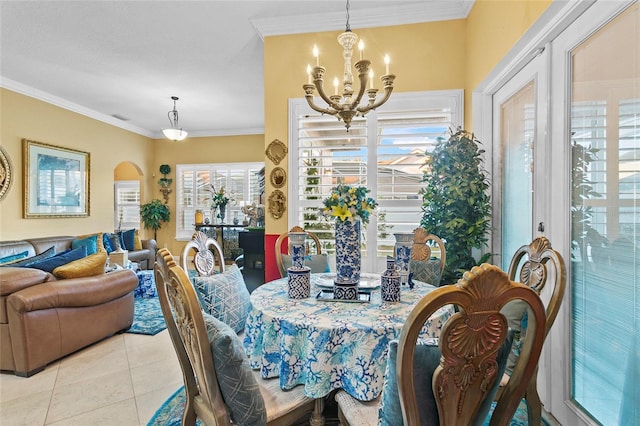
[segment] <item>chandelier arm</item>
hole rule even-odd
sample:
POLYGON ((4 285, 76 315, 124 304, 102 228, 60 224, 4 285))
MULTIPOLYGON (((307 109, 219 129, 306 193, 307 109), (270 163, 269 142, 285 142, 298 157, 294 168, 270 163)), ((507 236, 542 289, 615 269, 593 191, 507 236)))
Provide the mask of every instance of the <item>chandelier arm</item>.
POLYGON ((332 108, 336 111, 340 111, 344 109, 344 106, 338 103, 333 101, 330 97, 326 95, 323 85, 323 79, 315 79, 314 84, 317 90, 320 97, 332 108))
POLYGON ((333 109, 319 108, 313 101, 313 97, 314 96, 310 95, 305 96, 305 97, 310 107, 314 110, 323 114, 336 115, 337 111, 333 109))
POLYGON ((367 79, 368 73, 368 66, 366 71, 360 71, 358 76, 360 81, 360 87, 357 95, 355 99, 349 105, 351 110, 355 110, 356 108, 359 112, 361 108, 357 108, 365 92, 366 88, 367 79))
MULTIPOLYGON (((377 102, 375 102, 376 96, 376 91, 369 95, 369 102, 367 105, 357 108, 357 111, 362 114, 377 108, 383 104, 389 99, 391 94, 393 90, 393 81, 396 75, 387 75, 382 77, 384 84, 384 96, 377 102)), ((371 89, 370 92, 371 92, 375 89, 371 89)))

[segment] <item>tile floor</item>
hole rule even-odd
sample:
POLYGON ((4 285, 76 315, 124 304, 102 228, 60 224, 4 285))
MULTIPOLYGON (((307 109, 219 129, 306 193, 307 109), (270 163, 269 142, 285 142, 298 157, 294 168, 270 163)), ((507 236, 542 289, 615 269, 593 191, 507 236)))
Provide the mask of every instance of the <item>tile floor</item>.
POLYGON ((183 384, 181 371, 167 330, 153 336, 124 333, 109 338, 51 364, 43 371, 28 378, 21 378, 8 373, 0 373, 0 426, 72 425, 84 425, 132 426, 145 425, 165 400, 183 384))

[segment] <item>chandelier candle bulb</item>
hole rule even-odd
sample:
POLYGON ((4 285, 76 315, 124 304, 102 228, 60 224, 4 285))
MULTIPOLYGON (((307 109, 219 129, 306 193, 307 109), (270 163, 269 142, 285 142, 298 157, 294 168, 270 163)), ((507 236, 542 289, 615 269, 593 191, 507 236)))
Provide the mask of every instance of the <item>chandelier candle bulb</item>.
POLYGON ((370 70, 369 73, 370 89, 373 89, 374 87, 374 75, 373 70, 370 70))
POLYGON ((315 46, 314 44, 313 51, 313 55, 316 59, 316 66, 319 66, 319 51, 316 44, 315 46))
POLYGON ((360 60, 363 60, 364 52, 364 43, 361 39, 358 46, 360 54, 360 60))
POLYGON ((389 70, 390 58, 388 54, 385 54, 384 58, 384 62, 386 67, 386 71, 385 75, 389 75, 389 70))
POLYGON ((338 95, 339 80, 336 76, 334 79, 333 86, 334 84, 334 95, 338 95))
POLYGON ((312 82, 311 70, 311 66, 308 64, 306 69, 308 76, 308 84, 311 84, 312 82))

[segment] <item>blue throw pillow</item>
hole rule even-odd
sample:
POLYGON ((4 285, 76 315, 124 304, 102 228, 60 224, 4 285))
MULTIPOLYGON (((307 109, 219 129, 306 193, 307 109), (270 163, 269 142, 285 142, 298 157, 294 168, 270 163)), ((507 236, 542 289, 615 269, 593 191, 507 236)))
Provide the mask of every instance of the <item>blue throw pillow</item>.
POLYGON ((33 262, 25 266, 38 269, 52 273, 54 269, 58 267, 79 259, 81 259, 87 256, 87 250, 86 246, 80 246, 80 247, 63 252, 52 257, 33 262))
MULTIPOLYGON (((432 387, 432 376, 440 361, 441 353, 437 344, 423 344, 417 343, 414 355, 414 384, 421 424, 439 425, 439 417, 432 387)), ((398 391, 396 372, 396 364, 398 341, 394 340, 389 343, 389 352, 379 412, 379 426, 396 426, 401 423, 402 415, 398 391)), ((510 329, 498 352, 496 360, 498 366, 498 370, 493 388, 486 394, 473 425, 482 425, 490 409, 504 371, 513 340, 514 332, 510 329)))
POLYGON ((111 244, 111 240, 108 233, 103 233, 103 245, 105 249, 108 254, 114 251, 115 250, 112 246, 111 244))
POLYGON ((251 371, 248 360, 241 341, 233 330, 223 322, 203 312, 207 332, 214 360, 214 366, 221 393, 234 424, 258 426, 266 424, 266 411, 265 404, 255 377, 251 371))
POLYGON ((85 246, 87 250, 86 251, 86 255, 96 254, 98 250, 97 243, 97 235, 93 235, 88 237, 80 239, 76 239, 72 241, 71 246, 72 249, 79 248, 77 247, 85 246))
POLYGON ((228 325, 237 333, 243 330, 251 307, 250 296, 245 283, 241 272, 236 265, 231 265, 225 272, 208 276, 198 276, 193 278, 193 283, 202 306, 203 310, 228 325))
POLYGON ((8 264, 12 264, 19 260, 27 258, 29 251, 25 251, 23 252, 6 256, 0 258, 0 265, 8 264))
POLYGON ((117 233, 106 233, 107 237, 109 241, 109 244, 112 249, 112 251, 117 251, 122 248, 123 248, 121 244, 120 235, 117 233))
POLYGON ((131 251, 135 251, 135 229, 128 230, 119 232, 120 238, 121 247, 126 250, 131 251))
POLYGON ((10 266, 21 267, 27 267, 31 263, 44 259, 52 257, 55 255, 55 246, 51 246, 50 248, 39 254, 19 261, 11 264, 10 266))

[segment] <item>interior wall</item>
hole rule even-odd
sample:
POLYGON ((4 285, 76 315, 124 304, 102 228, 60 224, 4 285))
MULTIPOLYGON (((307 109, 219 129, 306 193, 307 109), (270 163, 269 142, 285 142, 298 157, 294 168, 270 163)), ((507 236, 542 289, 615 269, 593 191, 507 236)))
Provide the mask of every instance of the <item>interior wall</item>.
POLYGON ((254 135, 188 138, 182 141, 174 142, 167 139, 159 139, 153 141, 155 156, 150 173, 152 182, 146 201, 156 198, 163 200, 157 180, 162 177, 159 171, 160 164, 168 164, 171 168, 171 172, 167 177, 173 179, 168 205, 171 213, 171 222, 163 224, 158 233, 158 247, 167 247, 173 255, 178 256, 186 244, 186 241, 176 241, 176 189, 177 181, 176 164, 196 164, 246 162, 265 162, 264 141, 264 135, 254 135))
POLYGON ((0 92, 0 141, 10 157, 14 170, 14 180, 6 196, 0 203, 0 240, 8 240, 61 235, 76 235, 113 230, 113 187, 115 166, 124 161, 134 162, 144 173, 153 164, 154 152, 151 139, 24 95, 2 88, 0 92), (90 216, 82 218, 23 219, 23 195, 22 139, 26 139, 87 152, 90 154, 90 216))

